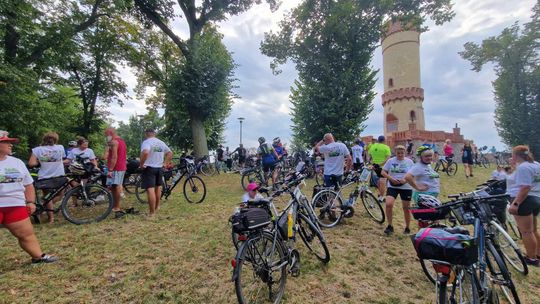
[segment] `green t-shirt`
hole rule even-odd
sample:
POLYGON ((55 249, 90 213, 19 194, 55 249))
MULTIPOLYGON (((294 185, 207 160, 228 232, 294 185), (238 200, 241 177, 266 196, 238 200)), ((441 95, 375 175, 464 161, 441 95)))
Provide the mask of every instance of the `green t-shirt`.
POLYGON ((374 164, 383 165, 387 159, 387 158, 391 156, 391 151, 388 145, 379 143, 374 143, 376 144, 372 144, 368 152, 371 157, 374 164))

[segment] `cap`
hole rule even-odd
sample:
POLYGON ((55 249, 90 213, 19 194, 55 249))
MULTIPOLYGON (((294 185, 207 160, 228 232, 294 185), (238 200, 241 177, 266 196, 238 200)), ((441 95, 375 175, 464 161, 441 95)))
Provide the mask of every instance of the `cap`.
POLYGON ((249 184, 248 183, 247 190, 249 191, 253 191, 258 189, 260 187, 256 184, 258 183, 253 182, 249 184))
POLYGON ((402 145, 398 145, 394 148, 397 150, 405 150, 406 148, 402 145))
POLYGON ((10 138, 8 137, 9 133, 6 131, 0 130, 0 142, 10 142, 15 143, 19 142, 19 139, 15 138, 10 138))
POLYGON ((145 131, 145 133, 156 133, 155 129, 153 128, 147 128, 145 131))
POLYGON ((385 136, 382 135, 378 137, 378 141, 381 142, 385 141, 385 136))

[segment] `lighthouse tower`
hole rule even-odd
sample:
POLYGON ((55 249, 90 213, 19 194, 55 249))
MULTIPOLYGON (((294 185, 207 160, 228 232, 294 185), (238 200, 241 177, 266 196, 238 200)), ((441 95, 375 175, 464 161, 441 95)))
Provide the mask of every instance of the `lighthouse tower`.
POLYGON ((425 124, 423 107, 424 91, 421 87, 420 74, 420 58, 419 54, 420 38, 420 33, 413 29, 407 29, 398 22, 388 22, 386 33, 382 41, 383 65, 384 93, 382 96, 382 102, 384 110, 384 133, 386 137, 391 136, 395 132, 419 130, 425 130, 425 124))

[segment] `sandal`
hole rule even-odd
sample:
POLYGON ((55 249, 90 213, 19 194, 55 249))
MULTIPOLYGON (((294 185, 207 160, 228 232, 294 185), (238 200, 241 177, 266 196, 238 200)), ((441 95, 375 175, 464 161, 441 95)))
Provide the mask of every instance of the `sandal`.
POLYGON ((121 210, 117 210, 119 211, 114 211, 115 214, 114 217, 116 219, 120 218, 126 215, 126 212, 125 212, 121 210))
POLYGON ((140 212, 133 207, 127 209, 125 209, 125 213, 128 214, 136 215, 140 213, 140 212))

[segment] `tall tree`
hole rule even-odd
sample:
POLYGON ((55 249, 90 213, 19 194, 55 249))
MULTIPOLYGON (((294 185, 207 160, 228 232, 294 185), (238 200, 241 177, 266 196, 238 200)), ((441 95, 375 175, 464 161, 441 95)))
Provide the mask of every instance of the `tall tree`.
POLYGON ((540 39, 540 1, 534 6, 532 19, 521 28, 517 23, 503 30, 499 36, 490 37, 482 41, 481 45, 471 42, 466 43, 460 55, 471 63, 474 71, 480 71, 485 64, 489 62, 494 64, 497 78, 493 83, 496 106, 495 113, 495 123, 499 134, 505 143, 510 146, 522 144, 528 144, 535 155, 540 155, 540 133, 538 129, 538 121, 540 121, 540 63, 539 59, 540 39))
POLYGON ((123 138, 126 144, 129 157, 139 157, 141 144, 144 139, 144 130, 148 128, 152 128, 159 132, 163 130, 165 122, 156 110, 150 109, 147 114, 142 117, 132 115, 129 119, 128 123, 120 122, 116 132, 123 138))
POLYGON ((304 0, 284 18, 280 25, 280 31, 267 33, 261 45, 261 53, 274 58, 271 66, 275 73, 279 73, 279 65, 290 59, 296 66, 298 77, 291 92, 293 131, 296 140, 308 145, 321 138, 324 133, 331 132, 340 140, 350 141, 364 129, 364 123, 373 107, 371 103, 375 95, 373 91, 376 73, 370 66, 374 50, 378 46, 383 22, 399 19, 403 23, 422 30, 423 23, 428 16, 439 24, 451 19, 453 15, 450 0, 404 0, 386 1, 368 0, 364 1, 350 0, 304 0))
MULTIPOLYGON (((228 15, 237 15, 247 10, 257 3, 261 3, 263 0, 206 0, 197 5, 195 0, 176 0, 189 28, 189 39, 183 39, 174 32, 170 25, 176 20, 173 8, 173 1, 165 0, 133 0, 145 22, 156 26, 172 40, 183 56, 183 62, 176 63, 176 67, 188 71, 175 75, 175 79, 188 79, 184 76, 198 77, 189 79, 190 87, 182 86, 182 89, 186 89, 190 92, 183 92, 178 89, 173 93, 174 87, 168 86, 168 96, 176 96, 180 99, 172 99, 168 98, 166 112, 172 111, 176 113, 169 116, 180 113, 179 108, 187 114, 195 154, 199 156, 208 154, 208 146, 206 130, 211 124, 205 123, 213 117, 207 112, 216 109, 228 109, 229 105, 223 107, 223 102, 228 102, 228 98, 208 99, 215 97, 215 93, 224 89, 230 87, 230 73, 226 73, 229 77, 221 78, 221 82, 207 81, 218 71, 212 70, 205 70, 206 67, 212 69, 220 66, 214 65, 202 64, 200 54, 210 54, 201 47, 200 41, 205 41, 205 31, 215 32, 214 28, 207 26, 213 23, 226 20, 228 15), (179 97, 186 96, 199 96, 201 93, 203 98, 189 99, 179 97), (214 85, 208 88, 207 85, 214 85), (204 92, 213 92, 208 94, 204 92)), ((274 10, 277 6, 277 0, 266 0, 274 10)), ((222 92, 228 95, 231 92, 222 92)), ((172 83, 176 80, 171 79, 172 83)))

